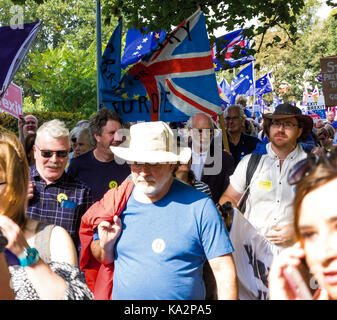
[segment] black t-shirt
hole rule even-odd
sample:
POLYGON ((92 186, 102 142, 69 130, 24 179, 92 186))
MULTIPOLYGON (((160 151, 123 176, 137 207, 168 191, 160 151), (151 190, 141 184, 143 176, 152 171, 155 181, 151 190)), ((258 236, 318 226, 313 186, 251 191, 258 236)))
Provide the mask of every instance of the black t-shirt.
POLYGON ((237 145, 236 146, 232 143, 229 140, 229 145, 230 151, 234 159, 234 163, 235 167, 236 167, 240 160, 246 155, 251 153, 255 150, 257 142, 261 142, 257 137, 251 136, 241 132, 241 136, 239 141, 237 145))
POLYGON ((95 157, 92 150, 77 157, 71 160, 67 174, 71 175, 84 183, 91 189, 93 200, 95 202, 101 200, 104 195, 109 189, 114 188, 120 185, 131 172, 129 165, 125 163, 121 165, 115 161, 105 162, 98 161, 95 157))

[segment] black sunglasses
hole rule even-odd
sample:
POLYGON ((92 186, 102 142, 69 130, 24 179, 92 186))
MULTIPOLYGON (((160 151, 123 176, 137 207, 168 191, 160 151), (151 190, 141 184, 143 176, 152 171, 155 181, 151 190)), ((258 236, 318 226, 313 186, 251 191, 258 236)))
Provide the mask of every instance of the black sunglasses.
POLYGON ((322 156, 318 156, 313 154, 308 154, 307 158, 302 160, 295 164, 295 165, 290 171, 287 178, 289 185, 293 185, 298 183, 302 178, 308 175, 309 175, 310 171, 316 167, 319 163, 323 163, 324 162, 328 163, 332 157, 332 156, 336 156, 337 153, 335 151, 333 152, 329 152, 322 156))
POLYGON ((41 152, 41 156, 45 158, 51 158, 53 156, 54 152, 58 158, 64 158, 68 156, 69 151, 67 150, 60 150, 56 151, 48 150, 42 150, 37 146, 36 146, 40 151, 41 152))

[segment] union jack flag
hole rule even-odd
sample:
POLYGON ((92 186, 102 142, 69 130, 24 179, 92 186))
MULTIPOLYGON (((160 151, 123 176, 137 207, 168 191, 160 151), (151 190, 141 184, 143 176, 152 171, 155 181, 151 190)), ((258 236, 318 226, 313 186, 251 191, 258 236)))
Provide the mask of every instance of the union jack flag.
POLYGON ((132 122, 140 120, 149 121, 186 121, 191 116, 199 112, 203 112, 211 116, 221 113, 220 101, 207 32, 203 14, 199 9, 192 16, 181 23, 166 39, 153 54, 146 56, 131 68, 127 72, 120 81, 119 86, 115 87, 118 74, 116 67, 118 59, 117 45, 113 47, 111 55, 102 58, 101 69, 102 84, 100 88, 103 104, 119 113, 126 122, 132 122))
MULTIPOLYGON (((224 62, 229 64, 231 68, 248 63, 254 60, 254 56, 248 56, 245 49, 250 49, 250 41, 247 37, 243 35, 243 29, 239 29, 234 31, 217 38, 217 42, 221 38, 225 45, 218 44, 218 46, 221 46, 222 48, 219 54, 221 55, 225 52, 224 62), (235 60, 232 56, 235 49, 235 45, 241 47, 240 54, 243 56, 235 60)), ((212 55, 214 66, 215 71, 219 71, 223 68, 223 64, 218 61, 216 57, 217 52, 217 43, 216 42, 212 49, 212 55)))

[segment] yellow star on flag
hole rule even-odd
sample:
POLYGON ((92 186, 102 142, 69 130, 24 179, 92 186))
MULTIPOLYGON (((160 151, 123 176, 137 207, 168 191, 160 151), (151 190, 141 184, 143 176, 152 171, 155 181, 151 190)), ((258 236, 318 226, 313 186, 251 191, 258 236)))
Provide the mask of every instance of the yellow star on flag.
POLYGON ((127 93, 125 93, 120 96, 124 97, 122 98, 126 100, 130 98, 128 97, 127 93))
POLYGON ((135 94, 132 99, 135 100, 139 100, 140 95, 139 94, 137 95, 135 94))

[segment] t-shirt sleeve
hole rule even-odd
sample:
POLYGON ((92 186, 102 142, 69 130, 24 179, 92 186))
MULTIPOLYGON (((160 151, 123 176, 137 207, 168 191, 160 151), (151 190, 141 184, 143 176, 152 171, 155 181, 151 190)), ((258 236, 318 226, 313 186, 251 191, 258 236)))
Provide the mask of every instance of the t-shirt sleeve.
POLYGON ((246 186, 246 173, 248 164, 251 154, 250 154, 248 155, 247 155, 243 158, 241 160, 238 164, 234 172, 230 177, 230 183, 233 188, 239 193, 244 193, 246 186))
POLYGON ((208 198, 203 209, 201 220, 201 239, 205 255, 208 260, 224 255, 228 254, 234 251, 234 250, 224 223, 221 217, 212 200, 208 198))

